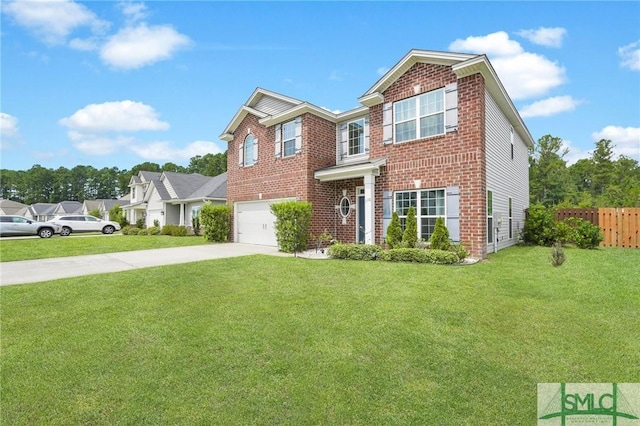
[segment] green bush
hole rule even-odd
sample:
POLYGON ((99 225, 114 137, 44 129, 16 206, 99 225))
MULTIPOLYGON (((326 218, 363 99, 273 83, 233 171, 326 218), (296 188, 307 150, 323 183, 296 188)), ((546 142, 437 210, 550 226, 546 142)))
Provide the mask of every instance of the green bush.
POLYGON ((460 261, 464 260, 468 256, 468 252, 465 248, 465 247, 458 243, 456 244, 452 244, 449 249, 449 250, 457 255, 460 261))
POLYGON ((525 220, 523 235, 523 238, 526 243, 544 246, 549 246, 557 240, 557 236, 555 228, 555 222, 554 218, 555 212, 550 208, 538 203, 529 207, 527 216, 525 220))
POLYGON ((576 226, 572 224, 571 217, 567 221, 558 221, 554 222, 553 231, 554 244, 557 242, 561 244, 565 244, 575 242, 575 230, 576 226))
POLYGON ((97 218, 102 218, 102 215, 99 209, 92 209, 94 210, 90 210, 87 214, 93 216, 97 218))
POLYGON ((597 248, 604 238, 604 236, 599 226, 595 225, 590 222, 580 218, 571 218, 576 220, 573 222, 576 224, 575 233, 575 243, 577 247, 584 249, 592 249, 597 248))
POLYGON ((383 251, 379 246, 366 244, 350 244, 336 243, 328 248, 328 254, 331 258, 336 259, 359 260, 369 261, 377 259, 383 251))
POLYGON ((124 228, 125 226, 129 226, 129 221, 125 218, 120 205, 116 204, 115 205, 110 208, 112 209, 109 209, 109 216, 110 220, 117 222, 121 225, 121 228, 124 228))
POLYGON ((452 264, 459 263, 460 260, 456 254, 450 251, 438 250, 433 249, 429 250, 426 250, 414 248, 397 248, 383 251, 379 257, 382 261, 397 262, 425 263, 436 264, 452 264))
POLYGON ((187 236, 188 234, 187 229, 183 226, 169 224, 162 227, 161 235, 178 236, 187 236))
POLYGON ((280 250, 284 252, 290 252, 303 251, 307 249, 309 228, 311 223, 312 209, 311 203, 299 201, 287 201, 271 204, 271 210, 276 218, 275 226, 276 236, 280 250))
POLYGON ((127 225, 128 226, 124 226, 121 230, 121 233, 124 235, 137 235, 139 230, 138 229, 138 228, 127 225))
MULTIPOLYGON (((212 242, 224 242, 228 241, 231 228, 231 222, 232 218, 231 211, 231 207, 227 205, 213 205, 207 201, 202 207, 197 217, 198 218, 198 227, 203 226, 205 239, 212 242)), ((194 232, 196 232, 196 228, 194 223, 194 232)))
POLYGON ((139 230, 137 235, 141 236, 145 236, 150 235, 149 232, 149 228, 144 228, 139 230))
POLYGON ((398 214, 394 211, 392 214, 392 218, 387 230, 386 242, 390 248, 397 247, 402 240, 403 232, 401 227, 400 220, 398 214))
POLYGON ((160 235, 161 233, 161 232, 160 228, 156 226, 152 226, 145 229, 146 231, 146 235, 160 235))
POLYGON ((430 241, 430 245, 431 249, 442 250, 446 251, 450 249, 451 243, 449 237, 449 232, 445 225, 444 220, 441 216, 436 219, 434 230, 431 236, 430 241))
POLYGON ((143 218, 138 218, 140 219, 136 220, 136 226, 137 228, 142 229, 146 227, 145 222, 143 218))
POLYGON ((157 228, 161 227, 160 226, 160 223, 158 219, 154 219, 153 222, 153 226, 157 228))
POLYGON ((417 235, 417 225, 416 212, 414 207, 410 206, 408 210, 407 215, 405 222, 405 229, 402 238, 402 242, 408 247, 415 247, 418 238, 417 235))

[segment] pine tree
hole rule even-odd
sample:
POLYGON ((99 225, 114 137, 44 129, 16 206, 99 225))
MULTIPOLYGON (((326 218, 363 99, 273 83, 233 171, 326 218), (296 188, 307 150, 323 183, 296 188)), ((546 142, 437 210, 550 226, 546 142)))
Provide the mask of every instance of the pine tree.
POLYGON ((444 223, 444 220, 441 216, 436 219, 434 230, 431 236, 430 241, 430 246, 432 249, 443 250, 449 250, 451 244, 449 238, 449 232, 444 223))
POLYGON ((387 229, 386 241, 390 248, 393 248, 399 245, 400 242, 402 241, 403 233, 400 223, 400 220, 397 212, 393 212, 391 221, 387 229))
POLYGON ((412 248, 416 246, 417 240, 417 222, 415 209, 412 205, 408 210, 406 219, 405 224, 405 229, 402 237, 402 241, 404 246, 412 248))

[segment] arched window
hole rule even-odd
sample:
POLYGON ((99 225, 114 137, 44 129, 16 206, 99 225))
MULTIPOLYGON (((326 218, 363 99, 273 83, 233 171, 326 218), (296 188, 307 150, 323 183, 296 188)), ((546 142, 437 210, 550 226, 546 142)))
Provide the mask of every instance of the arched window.
POLYGON ((351 203, 349 198, 345 196, 341 199, 340 204, 340 213, 343 218, 347 218, 349 214, 351 209, 351 203))
POLYGON ((250 134, 245 138, 244 145, 244 164, 245 166, 252 165, 254 162, 254 136, 250 134))

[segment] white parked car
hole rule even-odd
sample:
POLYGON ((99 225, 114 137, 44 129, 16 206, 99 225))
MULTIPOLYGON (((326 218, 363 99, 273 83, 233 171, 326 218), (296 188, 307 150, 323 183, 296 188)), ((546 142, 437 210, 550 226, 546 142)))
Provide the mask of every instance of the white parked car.
POLYGON ((100 219, 90 215, 64 215, 49 220, 50 223, 53 223, 61 226, 60 235, 63 236, 67 236, 74 232, 76 233, 87 232, 101 232, 105 234, 111 234, 121 229, 119 223, 100 219))
POLYGON ((55 234, 59 234, 61 230, 61 226, 47 222, 40 222, 17 215, 0 215, 0 236, 15 236, 36 235, 42 238, 49 238, 55 234))

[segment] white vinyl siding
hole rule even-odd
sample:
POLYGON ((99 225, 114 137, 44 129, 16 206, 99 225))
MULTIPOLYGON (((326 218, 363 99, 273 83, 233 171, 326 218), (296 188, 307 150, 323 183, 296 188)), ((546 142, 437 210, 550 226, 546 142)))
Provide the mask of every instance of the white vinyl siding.
MULTIPOLYGON (((491 189, 493 197, 493 208, 494 216, 499 215, 502 219, 497 232, 497 240, 498 250, 508 247, 517 243, 524 224, 524 211, 529 205, 528 152, 526 145, 501 111, 489 92, 485 90, 486 120, 485 124, 487 187, 491 189), (509 217, 509 198, 511 198, 512 215, 509 217), (512 238, 509 238, 509 222, 511 222, 511 232, 512 238), (513 146, 513 160, 511 156, 511 146, 513 146), (511 140, 513 134, 513 145, 511 140)), ((488 246, 489 251, 494 250, 488 246)), ((499 223, 495 223, 494 229, 499 223)))
POLYGON ((291 109, 295 104, 279 99, 269 96, 262 96, 258 101, 252 108, 265 113, 269 115, 276 115, 284 111, 291 109))

